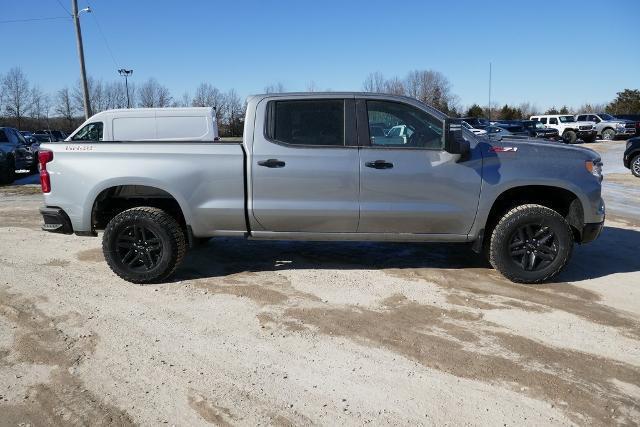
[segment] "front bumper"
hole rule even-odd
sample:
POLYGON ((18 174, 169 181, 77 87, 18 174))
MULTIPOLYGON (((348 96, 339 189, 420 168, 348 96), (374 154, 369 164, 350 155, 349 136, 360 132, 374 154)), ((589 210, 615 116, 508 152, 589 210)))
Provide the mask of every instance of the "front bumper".
POLYGON ((597 136, 596 135, 596 130, 578 130, 577 132, 576 130, 577 137, 581 138, 585 138, 585 137, 589 138, 597 136))
POLYGON ((50 232, 66 234, 73 234, 73 228, 70 220, 67 214, 61 208, 55 207, 41 207, 40 212, 43 217, 44 223, 42 226, 42 230, 50 232))
POLYGON ((585 243, 590 243, 598 238, 603 228, 604 224, 604 220, 599 223, 588 223, 584 225, 582 230, 580 243, 584 244, 585 243))

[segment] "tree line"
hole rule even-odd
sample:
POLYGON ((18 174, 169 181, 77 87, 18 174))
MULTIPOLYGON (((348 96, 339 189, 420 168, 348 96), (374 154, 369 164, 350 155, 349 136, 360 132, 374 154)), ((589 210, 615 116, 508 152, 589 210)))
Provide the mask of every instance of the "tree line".
MULTIPOLYGON (((21 130, 58 129, 71 133, 83 120, 83 104, 82 87, 79 80, 73 87, 66 86, 51 94, 44 93, 37 84, 31 84, 22 70, 17 66, 0 76, 0 125, 16 127, 21 130)), ((432 70, 413 70, 403 78, 396 77, 386 78, 379 72, 370 73, 363 82, 364 91, 408 96, 419 100, 453 117, 485 117, 493 119, 523 119, 541 113, 532 103, 524 102, 517 105, 483 106, 475 104, 463 109, 457 96, 452 91, 452 85, 442 73, 432 70)), ((176 99, 167 87, 158 82, 154 77, 139 84, 129 83, 129 104, 135 107, 214 107, 216 119, 221 136, 241 136, 246 105, 233 88, 225 92, 207 82, 199 83, 192 96, 188 91, 176 99)), ((105 81, 88 77, 89 100, 94 114, 108 109, 127 108, 127 93, 124 80, 105 81)), ((617 93, 616 98, 607 104, 585 104, 574 110, 566 106, 548 108, 543 114, 564 114, 605 111, 614 114, 640 114, 640 90, 626 89, 617 93)), ((264 87, 264 93, 285 92, 285 87, 281 82, 264 87)), ((314 81, 307 85, 307 91, 313 92, 318 89, 314 81)))
MULTIPOLYGON (((31 84, 21 69, 15 66, 4 75, 0 75, 0 126, 11 126, 21 130, 50 129, 58 129, 70 132, 84 121, 83 114, 84 110, 82 87, 80 80, 72 87, 65 86, 51 95, 44 93, 39 86, 31 84)), ((206 82, 201 83, 196 89, 193 97, 187 92, 179 98, 174 98, 167 87, 161 84, 153 77, 140 84, 129 83, 129 102, 132 107, 214 107, 220 136, 240 136, 242 132, 245 109, 245 104, 234 89, 224 92, 206 82)), ((89 100, 93 114, 109 109, 127 108, 127 93, 124 81, 104 81, 88 77, 89 100)))

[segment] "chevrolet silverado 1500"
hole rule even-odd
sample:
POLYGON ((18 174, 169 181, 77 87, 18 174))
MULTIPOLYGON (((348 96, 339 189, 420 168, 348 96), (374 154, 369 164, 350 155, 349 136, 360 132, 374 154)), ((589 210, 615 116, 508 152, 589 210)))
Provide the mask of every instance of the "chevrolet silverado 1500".
POLYGON ((515 282, 534 283, 550 279, 562 269, 570 258, 574 242, 585 243, 598 237, 606 214, 601 196, 601 162, 598 155, 590 149, 525 139, 490 139, 463 129, 459 121, 413 99, 388 95, 358 93, 262 94, 248 98, 242 142, 145 142, 89 140, 43 144, 39 155, 41 183, 44 195, 43 230, 94 236, 103 229, 103 253, 112 271, 130 282, 141 283, 162 281, 175 272, 189 247, 198 239, 220 236, 260 239, 416 241, 470 243, 475 251, 485 253, 493 267, 515 282), (403 138, 369 130, 373 123, 385 129, 403 126, 403 138))

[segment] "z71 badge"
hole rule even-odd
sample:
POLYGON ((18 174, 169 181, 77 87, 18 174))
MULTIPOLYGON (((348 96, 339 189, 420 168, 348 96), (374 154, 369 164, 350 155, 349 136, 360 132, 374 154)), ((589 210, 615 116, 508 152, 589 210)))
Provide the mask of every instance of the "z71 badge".
POLYGON ((510 152, 514 153, 517 152, 518 148, 519 147, 507 147, 509 146, 502 147, 498 146, 494 146, 489 149, 490 152, 499 153, 510 152))

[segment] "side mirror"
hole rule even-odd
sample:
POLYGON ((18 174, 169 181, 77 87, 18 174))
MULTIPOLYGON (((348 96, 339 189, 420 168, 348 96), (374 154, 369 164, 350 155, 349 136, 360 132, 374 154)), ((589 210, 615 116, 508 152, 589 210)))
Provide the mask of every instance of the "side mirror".
POLYGON ((466 161, 470 156, 470 146, 468 141, 464 139, 462 123, 461 119, 451 118, 446 118, 443 123, 444 135, 444 150, 452 154, 459 154, 460 156, 458 162, 466 161))

